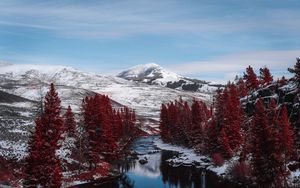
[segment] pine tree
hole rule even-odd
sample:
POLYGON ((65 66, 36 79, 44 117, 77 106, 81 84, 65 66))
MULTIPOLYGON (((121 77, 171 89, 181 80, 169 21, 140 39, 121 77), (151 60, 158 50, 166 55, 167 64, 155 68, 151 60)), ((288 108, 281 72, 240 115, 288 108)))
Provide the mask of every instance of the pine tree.
POLYGON ((246 73, 244 74, 244 78, 246 81, 246 85, 250 90, 254 90, 258 88, 259 84, 259 82, 255 73, 254 72, 253 68, 250 66, 246 69, 246 73))
POLYGON ((203 134, 203 123, 205 120, 205 118, 203 112, 204 110, 201 103, 198 101, 194 100, 192 106, 191 106, 192 124, 191 128, 189 131, 189 136, 192 143, 189 144, 193 145, 193 146, 201 144, 203 140, 204 135, 203 134))
POLYGON ((289 68, 288 71, 294 74, 293 80, 297 82, 299 87, 300 85, 300 58, 295 59, 297 60, 296 65, 295 63, 294 68, 289 68))
POLYGON ((242 97, 240 98, 247 96, 248 92, 248 90, 244 81, 242 78, 240 78, 237 83, 237 85, 239 97, 242 97))
POLYGON ((76 124, 75 120, 74 115, 70 106, 68 106, 66 113, 64 115, 64 120, 65 130, 68 136, 70 137, 74 137, 75 135, 76 124))
POLYGON ((227 117, 227 125, 225 125, 225 129, 227 136, 228 134, 230 148, 234 151, 238 150, 240 145, 243 141, 242 135, 241 134, 242 114, 242 109, 239 96, 238 97, 238 92, 236 87, 233 83, 228 85, 229 89, 229 99, 226 104, 227 104, 227 112, 229 113, 226 113, 227 117))
POLYGON ((160 118, 160 125, 161 137, 163 141, 168 143, 169 142, 171 141, 170 134, 169 125, 168 120, 169 122, 168 114, 168 110, 165 104, 163 104, 161 105, 160 118))
POLYGON ((296 159, 296 152, 294 142, 293 131, 290 126, 289 120, 288 119, 288 115, 286 106, 283 106, 281 110, 281 113, 278 122, 280 126, 281 131, 280 132, 280 136, 281 150, 283 154, 284 152, 284 157, 286 161, 294 159, 296 159))
POLYGON ((206 137, 205 142, 206 152, 211 155, 211 154, 220 152, 219 137, 219 131, 217 127, 217 123, 216 123, 215 119, 212 119, 209 123, 208 121, 208 126, 206 130, 206 137))
POLYGON ((273 77, 270 72, 270 70, 266 67, 262 67, 264 68, 260 68, 260 79, 262 84, 264 85, 268 85, 273 82, 273 77))
POLYGON ((262 99, 259 99, 255 106, 255 110, 254 119, 251 132, 251 136, 252 140, 251 145, 251 152, 252 154, 251 163, 253 170, 253 174, 256 178, 256 183, 263 187, 268 187, 274 184, 274 182, 276 186, 281 186, 282 184, 284 173, 283 164, 283 160, 280 151, 278 151, 278 144, 277 139, 278 135, 276 133, 273 126, 270 126, 265 108, 262 99))
POLYGON ((289 82, 287 80, 283 75, 282 78, 278 80, 279 86, 283 86, 287 84, 289 82))
POLYGON ((60 148, 58 141, 62 138, 63 128, 63 119, 60 115, 61 106, 60 105, 60 100, 57 93, 53 83, 52 83, 48 92, 45 97, 44 108, 44 112, 41 117, 36 119, 36 130, 34 134, 31 138, 29 142, 29 155, 26 159, 26 162, 24 187, 35 187, 39 185, 43 187, 52 187, 56 188, 61 186, 61 164, 55 152, 60 148))
POLYGON ((223 150, 223 152, 222 152, 225 157, 230 158, 232 157, 233 153, 231 148, 229 144, 229 141, 226 133, 224 129, 225 128, 221 128, 219 140, 219 144, 222 146, 223 150))

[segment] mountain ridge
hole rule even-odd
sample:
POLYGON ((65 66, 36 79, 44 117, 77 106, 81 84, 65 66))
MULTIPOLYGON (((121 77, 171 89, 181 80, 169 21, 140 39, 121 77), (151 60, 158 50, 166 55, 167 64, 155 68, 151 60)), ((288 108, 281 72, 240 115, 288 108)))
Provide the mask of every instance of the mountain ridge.
POLYGON ((214 93, 219 87, 222 87, 222 85, 211 84, 210 82, 202 80, 190 78, 183 76, 177 74, 166 69, 155 63, 150 63, 146 64, 142 64, 134 66, 124 71, 120 72, 117 76, 130 81, 145 83, 151 85, 159 85, 173 89, 196 92, 214 93))

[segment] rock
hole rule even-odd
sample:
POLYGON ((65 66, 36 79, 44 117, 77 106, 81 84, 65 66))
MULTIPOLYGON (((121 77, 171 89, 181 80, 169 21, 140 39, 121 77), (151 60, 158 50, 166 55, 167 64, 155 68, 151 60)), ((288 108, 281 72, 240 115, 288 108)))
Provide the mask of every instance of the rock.
POLYGON ((143 165, 149 162, 147 161, 149 160, 144 159, 140 159, 139 162, 139 163, 143 165))

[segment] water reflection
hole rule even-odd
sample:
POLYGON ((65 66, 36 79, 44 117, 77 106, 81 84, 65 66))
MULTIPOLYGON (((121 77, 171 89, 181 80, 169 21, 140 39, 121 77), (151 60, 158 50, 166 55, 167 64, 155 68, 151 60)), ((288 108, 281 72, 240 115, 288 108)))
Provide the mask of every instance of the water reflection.
MULTIPOLYGON (((198 169, 192 166, 182 166, 176 167, 170 166, 167 162, 167 160, 179 154, 178 153, 170 151, 164 151, 152 152, 157 149, 153 145, 153 138, 150 137, 137 140, 134 146, 134 150, 138 153, 140 153, 139 158, 147 158, 147 163, 142 165, 136 160, 121 160, 116 163, 114 167, 123 174, 118 178, 113 181, 98 185, 94 183, 92 184, 87 184, 87 187, 117 188, 169 188, 202 188, 201 183, 201 174, 204 169, 198 169)), ((219 187, 226 188, 233 188, 238 186, 227 181, 222 179, 212 172, 207 171, 206 174, 206 188, 215 188, 219 187)))

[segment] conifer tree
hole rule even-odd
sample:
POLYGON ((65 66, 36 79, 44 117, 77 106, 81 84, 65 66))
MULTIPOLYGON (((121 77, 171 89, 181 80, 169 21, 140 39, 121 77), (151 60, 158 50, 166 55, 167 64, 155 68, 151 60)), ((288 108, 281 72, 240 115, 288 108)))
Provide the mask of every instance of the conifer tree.
POLYGON ((281 151, 284 155, 284 157, 286 161, 294 159, 296 159, 296 152, 294 142, 293 131, 290 126, 289 120, 288 119, 288 115, 286 106, 283 106, 281 110, 281 114, 280 114, 278 122, 280 126, 281 131, 280 132, 280 137, 279 137, 281 145, 281 151))
POLYGON ((254 120, 252 126, 252 132, 251 139, 252 137, 251 148, 252 146, 251 152, 252 154, 251 163, 253 170, 253 174, 256 178, 256 183, 261 186, 265 187, 269 187, 275 183, 276 186, 281 186, 282 184, 284 173, 283 164, 283 160, 280 152, 278 149, 278 142, 276 141, 278 136, 275 131, 273 126, 270 126, 265 108, 262 99, 259 99, 255 105, 255 109, 254 120))
POLYGON ((219 144, 222 146, 223 150, 223 155, 228 158, 232 157, 233 152, 232 151, 231 147, 230 147, 228 138, 226 133, 224 129, 225 128, 221 128, 219 140, 219 144))
POLYGON ((296 61, 296 65, 295 63, 294 68, 289 68, 288 71, 294 74, 293 80, 297 82, 299 87, 300 85, 300 58, 297 58, 296 61))
POLYGON ((60 100, 57 93, 53 83, 50 85, 50 89, 47 93, 45 97, 44 108, 44 112, 41 116, 36 119, 36 130, 34 134, 31 138, 29 142, 29 155, 26 159, 25 176, 24 187, 35 187, 39 186, 46 187, 52 187, 56 188, 61 186, 61 165, 56 153, 60 146, 58 142, 61 138, 63 131, 63 119, 60 115, 61 106, 60 105, 60 100))
POLYGON ((258 88, 259 84, 259 82, 255 73, 252 67, 250 65, 247 69, 246 67, 246 73, 244 74, 244 78, 246 81, 246 85, 250 90, 254 90, 258 88))
POLYGON ((262 84, 264 85, 268 85, 273 82, 273 77, 270 72, 270 70, 266 67, 262 67, 264 68, 260 68, 260 79, 262 84))
POLYGON ((237 85, 239 97, 241 97, 241 98, 246 96, 248 94, 248 90, 244 81, 242 78, 240 78, 237 83, 237 85))
POLYGON ((169 125, 168 120, 169 122, 168 114, 168 110, 165 104, 162 104, 161 106, 160 121, 160 125, 161 137, 163 141, 167 143, 171 141, 170 134, 169 125))
POLYGON ((70 137, 74 137, 75 135, 76 124, 75 120, 74 115, 70 106, 68 106, 66 113, 64 115, 64 122, 66 134, 70 137))

